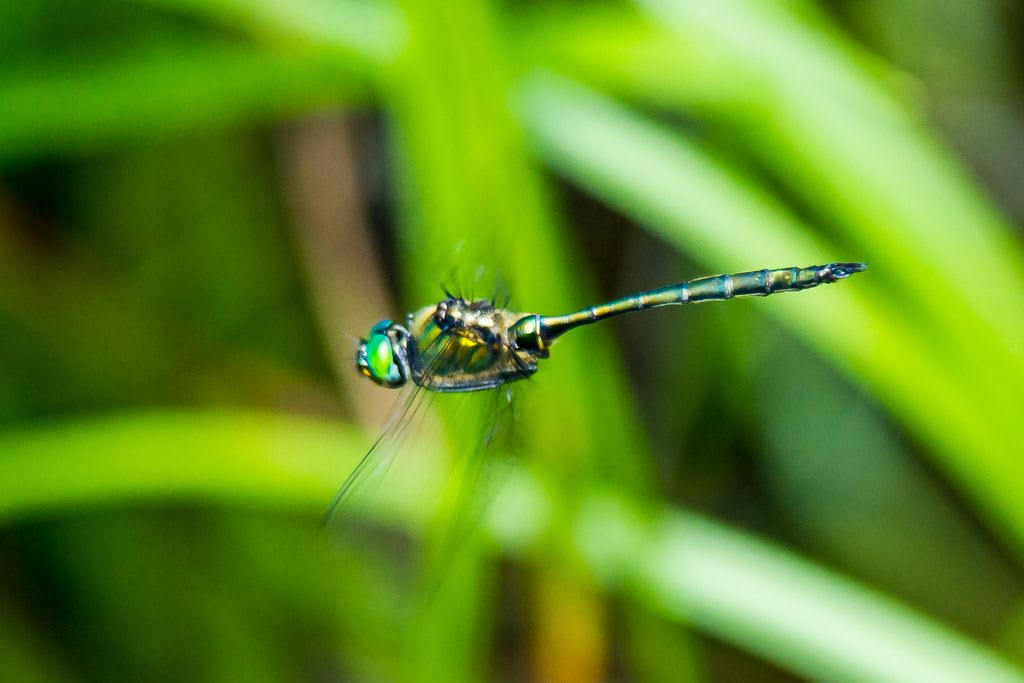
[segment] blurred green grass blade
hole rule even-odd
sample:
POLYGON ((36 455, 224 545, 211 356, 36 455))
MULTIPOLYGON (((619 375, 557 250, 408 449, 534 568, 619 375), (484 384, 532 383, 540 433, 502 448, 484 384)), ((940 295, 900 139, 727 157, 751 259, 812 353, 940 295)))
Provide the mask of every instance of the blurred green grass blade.
POLYGON ((266 119, 282 118, 327 105, 351 105, 366 102, 367 96, 359 73, 340 60, 286 52, 269 52, 235 44, 153 44, 137 51, 126 50, 73 64, 62 60, 0 70, 0 164, 41 155, 94 151, 104 146, 187 132, 196 128, 260 122, 266 119))
POLYGON ((934 474, 913 455, 869 397, 853 389, 803 346, 784 336, 769 334, 764 355, 773 359, 756 370, 754 394, 774 396, 772 401, 760 401, 757 412, 764 444, 759 460, 759 473, 784 517, 786 526, 797 529, 807 548, 827 562, 837 564, 859 578, 976 634, 988 633, 988 625, 1002 623, 1019 592, 1016 570, 1004 553, 979 534, 975 517, 934 482, 934 474))
POLYGON ((270 43, 278 43, 341 55, 357 60, 363 68, 375 69, 386 65, 394 58, 404 41, 404 28, 398 14, 382 3, 353 0, 290 0, 286 2, 271 0, 134 0, 140 4, 148 5, 176 13, 185 13, 236 29, 246 30, 256 37, 270 43))
MULTIPOLYGON (((678 134, 653 123, 577 85, 549 75, 539 75, 523 84, 522 108, 540 154, 562 172, 713 269, 721 271, 859 258, 816 237, 782 206, 678 134)), ((819 292, 761 302, 759 306, 793 327, 804 339, 854 377, 867 381, 896 416, 916 428, 936 449, 948 471, 972 493, 977 504, 1020 549, 1024 549, 1024 502, 1018 494, 1024 466, 1015 456, 1024 444, 1022 425, 1011 422, 1015 406, 987 386, 950 374, 948 349, 935 342, 928 329, 915 325, 891 305, 884 269, 819 292)))
MULTIPOLYGON (((523 109, 540 154, 560 171, 710 267, 726 271, 814 263, 855 257, 814 236, 779 204, 683 137, 571 82, 542 73, 529 80, 523 90, 523 109)), ((761 306, 782 316, 829 357, 859 366, 867 361, 864 350, 878 347, 874 334, 892 334, 880 319, 882 310, 862 292, 879 286, 867 275, 827 290, 827 299, 821 296, 781 297, 764 302, 761 306)))
MULTIPOLYGON (((513 27, 519 62, 528 70, 544 68, 570 74, 583 81, 609 91, 669 108, 684 108, 690 113, 715 117, 718 124, 738 124, 732 113, 750 113, 739 109, 762 96, 752 69, 764 68, 737 58, 736 51, 718 35, 706 34, 695 28, 681 40, 678 27, 666 28, 666 23, 638 3, 623 4, 607 2, 589 5, 584 9, 559 9, 531 12, 517 17, 513 27)), ((903 76, 890 65, 852 43, 848 37, 830 27, 814 6, 801 21, 810 29, 825 30, 824 37, 831 49, 840 52, 842 60, 854 63, 886 85, 896 85, 903 76)), ((751 19, 743 16, 739 26, 746 26, 751 19)))
POLYGON ((760 401, 756 411, 764 446, 759 451, 758 470, 775 506, 783 513, 786 527, 797 534, 817 557, 974 634, 989 634, 991 624, 1002 623, 1020 590, 1015 566, 1000 548, 978 532, 976 519, 956 500, 951 500, 946 489, 935 486, 934 473, 910 451, 868 395, 858 392, 805 348, 784 335, 769 332, 765 337, 764 357, 772 359, 753 370, 754 384, 750 391, 759 396, 772 395, 773 401, 760 401))
MULTIPOLYGON (((614 584, 625 579, 624 589, 664 616, 691 624, 793 671, 825 680, 1022 681, 1021 675, 994 654, 894 602, 758 539, 691 515, 668 511, 640 519, 624 501, 594 494, 575 516, 574 536, 591 571, 614 584)), ((116 416, 5 433, 0 438, 0 523, 9 524, 31 515, 72 512, 81 505, 112 505, 186 499, 293 507, 317 512, 338 481, 338 470, 348 471, 360 451, 352 450, 363 441, 344 428, 314 420, 254 413, 154 414, 116 416)), ((505 488, 487 522, 502 547, 522 552, 522 533, 544 533, 519 507, 547 509, 543 489, 521 471, 505 488)), ((387 487, 385 507, 398 506, 409 490, 387 487)), ((415 527, 411 520, 428 510, 421 496, 414 516, 391 519, 415 527)))
POLYGON ((10 429, 0 435, 0 523, 8 523, 35 514, 51 514, 62 509, 157 500, 217 500, 299 508, 315 512, 325 508, 337 485, 349 471, 370 441, 346 427, 298 417, 241 412, 200 414, 155 413, 118 415, 87 421, 49 424, 35 428, 10 429))
MULTIPOLYGON (((736 102, 729 114, 741 123, 736 130, 770 167, 825 219, 844 231, 845 242, 865 247, 877 273, 893 283, 894 297, 904 301, 903 315, 930 329, 930 343, 949 342, 947 372, 963 383, 986 387, 980 393, 989 393, 1007 382, 1024 385, 1024 263, 1017 238, 980 193, 966 173, 927 131, 921 120, 893 98, 841 48, 843 41, 805 24, 784 6, 762 0, 730 0, 679 4, 648 0, 643 4, 682 41, 698 35, 715 49, 729 54, 750 77, 748 96, 736 102)), ((984 406, 993 430, 1009 434, 1009 443, 1024 443, 1024 422, 1018 407, 1000 399, 984 406)))
MULTIPOLYGON (((408 309, 436 302, 442 284, 450 283, 462 296, 480 298, 492 296, 496 279, 508 282, 517 306, 546 307, 576 306, 579 287, 572 287, 576 268, 563 243, 543 191, 537 167, 530 158, 507 99, 511 83, 499 34, 500 16, 494 3, 484 0, 406 0, 400 4, 408 25, 408 40, 387 81, 386 101, 396 153, 400 252, 396 254, 408 309)), ((530 435, 528 457, 545 461, 567 495, 585 485, 588 478, 600 475, 633 481, 642 461, 622 461, 611 442, 626 446, 633 423, 625 416, 622 427, 609 430, 607 447, 596 447, 587 424, 615 424, 622 404, 609 343, 598 334, 591 337, 591 356, 606 360, 597 372, 586 373, 581 357, 567 347, 561 362, 545 369, 545 385, 528 398, 530 416, 519 423, 530 435), (589 393, 580 393, 580 379, 588 375, 589 393)), ((478 653, 467 649, 463 626, 442 627, 449 618, 428 606, 416 617, 437 627, 417 629, 405 652, 409 662, 408 679, 423 683, 473 679, 479 670, 478 653)), ((464 420, 452 403, 488 401, 485 396, 439 398, 450 440, 449 458, 460 458, 476 452, 483 432, 478 420, 464 420)), ((485 623, 492 604, 480 595, 482 577, 472 577, 461 585, 444 586, 444 599, 466 623, 485 623)), ((515 406, 517 421, 524 416, 520 405, 515 406)))
MULTIPOLYGON (((950 343, 949 355, 956 358, 955 370, 962 376, 996 383, 1008 375, 1024 381, 1024 316, 1007 313, 1024 309, 1024 263, 1011 232, 948 152, 922 124, 920 116, 890 93, 906 79, 819 19, 807 22, 806 6, 744 0, 716 2, 667 3, 650 0, 647 18, 617 6, 570 17, 561 15, 522 22, 522 61, 528 65, 549 63, 583 80, 638 99, 698 116, 720 132, 744 143, 800 200, 813 207, 824 223, 841 230, 845 244, 859 245, 873 262, 873 272, 893 282, 893 300, 907 301, 903 314, 933 328, 932 343, 950 343)), ((1015 430, 1019 421, 1002 406, 1003 429, 1015 430)))
MULTIPOLYGON (((404 252, 400 254, 411 307, 424 305, 435 299, 441 282, 483 270, 510 283, 514 307, 543 311, 574 310, 590 299, 588 279, 558 224, 544 189, 538 167, 530 157, 518 123, 510 109, 511 74, 499 40, 497 11, 490 3, 465 0, 457 3, 410 2, 403 4, 410 28, 409 42, 390 79, 388 103, 393 120, 404 252)), ((645 464, 641 459, 623 460, 618 453, 641 440, 625 394, 625 385, 605 332, 597 329, 559 343, 558 360, 545 366, 542 391, 529 392, 532 456, 559 461, 568 482, 592 474, 640 482, 645 464), (586 425, 617 425, 595 439, 586 425)))
POLYGON ((950 308, 961 309, 956 322, 976 336, 979 331, 963 321, 968 310, 989 330, 997 331, 1019 362, 1024 356, 1024 316, 1006 315, 1007 311, 1024 310, 1024 263, 1014 237, 964 173, 916 120, 843 50, 834 36, 808 27, 781 4, 764 0, 720 0, 684 3, 644 0, 643 4, 684 43, 699 33, 704 43, 726 54, 749 76, 748 93, 733 113, 749 125, 744 137, 753 145, 760 139, 768 162, 779 167, 784 177, 811 202, 840 220, 851 242, 869 246, 874 253, 888 252, 894 264, 890 273, 940 320, 948 320, 950 308), (962 277, 964 268, 984 273, 984 277, 962 277))
MULTIPOLYGON (((787 552, 777 546, 692 515, 668 513, 661 516, 643 550, 634 547, 626 582, 627 590, 669 618, 681 620, 796 673, 815 680, 872 682, 925 681, 932 683, 969 681, 1006 682, 1024 680, 1023 674, 994 653, 898 603, 787 552)), ((594 521, 605 524, 602 513, 594 521)))
POLYGON ((454 556, 447 565, 443 577, 428 571, 421 578, 427 583, 419 588, 427 604, 420 606, 408 625, 413 636, 408 640, 417 651, 406 658, 406 665, 414 667, 430 662, 430 674, 414 670, 406 671, 403 680, 431 680, 488 681, 486 651, 492 638, 496 568, 483 551, 479 542, 470 541, 451 550, 454 556), (438 652, 445 652, 444 658, 439 660, 438 652))

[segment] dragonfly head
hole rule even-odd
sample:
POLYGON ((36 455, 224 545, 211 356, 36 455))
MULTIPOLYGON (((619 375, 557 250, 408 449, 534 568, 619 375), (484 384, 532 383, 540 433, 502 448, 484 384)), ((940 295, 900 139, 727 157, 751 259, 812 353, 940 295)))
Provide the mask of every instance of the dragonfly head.
POLYGON ((383 320, 372 327, 367 338, 361 339, 356 356, 356 364, 358 372, 381 386, 392 388, 400 387, 408 381, 410 374, 408 351, 410 333, 403 327, 389 320, 383 320))

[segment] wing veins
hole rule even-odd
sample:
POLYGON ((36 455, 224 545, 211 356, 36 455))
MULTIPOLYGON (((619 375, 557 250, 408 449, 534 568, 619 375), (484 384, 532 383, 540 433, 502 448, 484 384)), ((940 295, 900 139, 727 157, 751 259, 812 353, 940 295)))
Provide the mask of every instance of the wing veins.
MULTIPOLYGON (((394 452, 398 450, 423 403, 422 397, 431 393, 425 390, 424 384, 416 383, 400 408, 393 412, 380 435, 345 480, 332 499, 330 504, 322 516, 320 524, 321 528, 326 527, 334 515, 360 482, 364 480, 364 475, 369 476, 376 472, 382 467, 389 468, 393 457, 376 463, 372 469, 367 469, 373 461, 372 456, 386 445, 394 443, 394 452)), ((425 347, 426 352, 439 343, 443 343, 443 347, 421 374, 421 380, 428 380, 444 357, 448 346, 453 341, 453 335, 445 333, 438 336, 425 347)))

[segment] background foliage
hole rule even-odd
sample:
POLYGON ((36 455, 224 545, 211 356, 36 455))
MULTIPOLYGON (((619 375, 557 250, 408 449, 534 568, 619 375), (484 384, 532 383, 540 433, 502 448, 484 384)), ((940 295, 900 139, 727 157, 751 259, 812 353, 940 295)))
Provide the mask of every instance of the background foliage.
POLYGON ((1024 141, 1018 7, 992 0, 893 1, 711 0, 563 3, 403 0, 120 0, 110 3, 8 1, 0 7, 0 676, 2 681, 180 680, 905 681, 1024 681, 1024 496, 1024 253, 1021 248, 1024 141), (516 307, 550 313, 707 273, 834 261, 868 260, 872 270, 847 284, 793 296, 645 314, 567 336, 518 400, 515 454, 500 454, 480 532, 437 567, 429 540, 445 523, 443 484, 459 466, 461 423, 412 439, 378 496, 356 503, 375 523, 361 542, 329 542, 315 524, 335 489, 369 446, 394 398, 351 372, 352 334, 437 298, 439 283, 484 269, 509 281, 516 307))

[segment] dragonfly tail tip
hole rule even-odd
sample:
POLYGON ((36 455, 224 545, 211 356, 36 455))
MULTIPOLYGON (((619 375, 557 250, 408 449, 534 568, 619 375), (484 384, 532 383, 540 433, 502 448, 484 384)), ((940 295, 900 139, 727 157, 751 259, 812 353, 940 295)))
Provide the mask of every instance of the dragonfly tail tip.
POLYGON ((835 279, 845 279, 856 273, 862 272, 867 270, 869 264, 862 262, 851 262, 847 263, 835 263, 831 264, 827 267, 831 275, 835 279))

